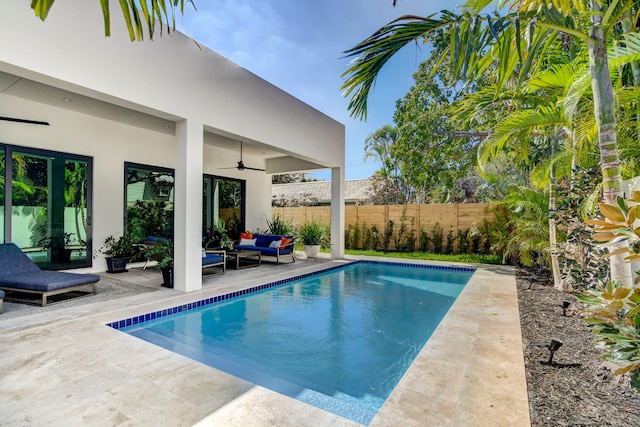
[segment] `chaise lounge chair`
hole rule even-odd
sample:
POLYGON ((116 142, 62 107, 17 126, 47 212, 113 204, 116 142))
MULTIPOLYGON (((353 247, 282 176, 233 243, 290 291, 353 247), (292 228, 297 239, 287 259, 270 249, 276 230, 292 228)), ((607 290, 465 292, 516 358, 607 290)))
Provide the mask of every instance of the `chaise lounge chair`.
MULTIPOLYGON (((25 254, 13 243, 0 244, 0 290, 22 293, 37 294, 41 295, 43 307, 47 305, 47 297, 54 295, 71 292, 83 291, 81 296, 95 294, 95 283, 101 280, 99 276, 92 274, 80 274, 52 271, 43 271, 25 254)), ((28 301, 11 297, 12 300, 26 302, 28 301)), ((5 295, 5 299, 9 299, 9 295, 5 295)))

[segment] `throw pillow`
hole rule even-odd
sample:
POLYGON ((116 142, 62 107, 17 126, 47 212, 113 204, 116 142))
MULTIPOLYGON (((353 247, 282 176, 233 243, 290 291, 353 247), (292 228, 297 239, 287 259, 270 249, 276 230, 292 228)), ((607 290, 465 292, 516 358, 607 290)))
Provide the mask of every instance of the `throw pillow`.
POLYGON ((270 243, 269 248, 279 248, 281 246, 282 242, 282 240, 275 240, 270 243))
POLYGON ((205 250, 206 249, 202 248, 202 258, 206 258, 206 254, 207 255, 205 250))
POLYGON ((292 242, 292 238, 284 237, 283 237, 281 241, 281 244, 280 249, 286 249, 286 245, 287 245, 292 242))
POLYGON ((253 238, 253 233, 251 232, 241 232, 240 234, 240 238, 242 239, 246 239, 248 240, 253 238))
POLYGON ((239 245, 242 246, 255 246, 256 242, 256 239, 247 239, 241 238, 240 241, 239 245))

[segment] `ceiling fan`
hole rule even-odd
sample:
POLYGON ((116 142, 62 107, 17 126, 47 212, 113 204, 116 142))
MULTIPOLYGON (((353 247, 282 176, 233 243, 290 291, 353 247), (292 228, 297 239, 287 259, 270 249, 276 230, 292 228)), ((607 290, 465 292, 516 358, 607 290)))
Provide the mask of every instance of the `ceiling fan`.
POLYGON ((223 169, 231 169, 235 168, 239 170, 239 171, 248 170, 261 171, 265 171, 265 169, 249 167, 245 165, 242 159, 243 148, 243 144, 241 140, 240 143, 241 143, 240 150, 240 161, 237 162, 237 166, 233 167, 220 168, 223 169))

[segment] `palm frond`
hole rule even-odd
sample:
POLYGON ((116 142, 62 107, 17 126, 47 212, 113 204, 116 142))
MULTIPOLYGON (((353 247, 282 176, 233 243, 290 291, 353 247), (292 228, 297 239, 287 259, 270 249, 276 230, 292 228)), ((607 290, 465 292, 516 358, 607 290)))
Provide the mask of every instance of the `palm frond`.
MULTIPOLYGON (((159 34, 162 35, 165 30, 169 34, 176 29, 175 17, 177 12, 184 13, 184 8, 185 0, 118 0, 119 2, 131 41, 140 41, 144 39, 145 28, 148 35, 149 39, 153 39, 156 31, 156 26, 159 25, 159 34)), ((36 15, 38 17, 44 21, 56 0, 31 0, 31 7, 36 15)), ((109 37, 111 33, 109 0, 100 0, 103 16, 105 35, 109 37)), ((195 6, 192 0, 186 0, 188 2, 195 6)))
POLYGON ((516 150, 521 159, 527 162, 528 152, 526 148, 535 131, 545 132, 549 133, 552 129, 568 124, 561 111, 551 107, 543 107, 535 109, 527 109, 515 111, 495 126, 494 131, 480 146, 478 152, 479 165, 485 165, 498 152, 503 150, 507 144, 516 145, 520 148, 516 150))
POLYGON ((340 76, 347 79, 341 88, 345 97, 352 96, 349 102, 348 107, 353 117, 366 119, 367 111, 367 101, 369 93, 377 78, 378 74, 384 65, 399 51, 408 44, 456 22, 457 15, 446 13, 439 19, 434 19, 433 15, 426 17, 421 17, 409 15, 402 16, 381 28, 372 35, 352 48, 345 51, 346 57, 354 57, 348 69, 340 76))
POLYGON ((623 65, 631 63, 635 61, 640 61, 640 33, 625 33, 623 40, 624 44, 617 44, 614 48, 609 50, 608 55, 609 67, 617 68, 623 65))

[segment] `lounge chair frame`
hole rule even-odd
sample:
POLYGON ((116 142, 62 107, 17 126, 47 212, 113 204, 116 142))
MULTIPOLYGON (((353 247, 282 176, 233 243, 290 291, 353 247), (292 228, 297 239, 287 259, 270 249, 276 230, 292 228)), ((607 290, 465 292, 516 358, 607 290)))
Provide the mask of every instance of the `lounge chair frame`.
POLYGON ((6 291, 5 299, 10 302, 33 303, 33 300, 20 298, 13 296, 13 293, 37 294, 42 296, 41 305, 43 307, 61 302, 67 301, 68 299, 53 302, 48 302, 48 297, 51 296, 66 293, 83 291, 82 294, 69 299, 75 299, 96 294, 95 289, 95 283, 80 285, 48 291, 41 291, 0 286, 0 289, 6 291))

